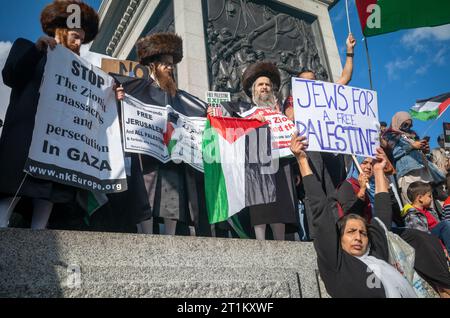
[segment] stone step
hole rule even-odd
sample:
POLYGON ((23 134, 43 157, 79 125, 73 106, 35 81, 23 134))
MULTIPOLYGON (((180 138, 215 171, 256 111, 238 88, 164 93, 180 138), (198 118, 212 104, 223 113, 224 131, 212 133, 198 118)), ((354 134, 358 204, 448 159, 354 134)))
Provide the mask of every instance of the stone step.
POLYGON ((105 233, 52 231, 35 231, 19 229, 7 229, 0 232, 0 297, 7 297, 319 297, 323 293, 319 288, 316 272, 316 257, 311 243, 206 238, 105 233))

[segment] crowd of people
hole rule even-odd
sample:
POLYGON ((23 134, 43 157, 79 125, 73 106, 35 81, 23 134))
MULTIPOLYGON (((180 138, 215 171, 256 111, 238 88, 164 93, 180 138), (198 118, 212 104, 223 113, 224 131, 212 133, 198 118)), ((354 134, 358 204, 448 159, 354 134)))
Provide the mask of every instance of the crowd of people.
MULTIPOLYGON (((291 142, 292 158, 282 158, 275 176, 276 202, 247 208, 238 215, 248 235, 257 239, 313 241, 317 252, 319 270, 331 297, 416 297, 413 285, 390 263, 389 232, 395 233, 415 249, 414 270, 442 297, 450 297, 449 253, 450 249, 450 155, 444 148, 443 137, 438 137, 439 148, 431 150, 427 138, 422 139, 412 130, 413 120, 408 112, 397 112, 389 125, 381 121, 380 146, 375 159, 308 151, 306 137, 294 135, 291 142), (379 288, 368 287, 367 280, 373 271, 381 283, 379 288)), ((31 142, 47 51, 60 44, 78 55, 82 44, 91 42, 97 33, 99 20, 96 11, 78 0, 59 0, 48 5, 42 12, 41 21, 45 35, 35 43, 21 38, 14 43, 2 73, 5 84, 13 88, 0 142, 0 228, 10 226, 11 216, 20 200, 28 200, 32 205, 31 229, 46 229, 55 206, 63 207, 57 212, 63 217, 67 206, 75 206, 81 189, 28 176, 23 171, 31 142), (65 8, 70 4, 81 5, 82 19, 81 28, 71 29, 65 24, 69 14, 65 8)), ((163 163, 147 155, 125 154, 132 165, 127 176, 128 192, 108 195, 109 203, 95 213, 116 216, 115 222, 129 223, 131 231, 147 234, 155 233, 226 237, 239 235, 228 222, 209 225, 205 200, 205 185, 202 173, 185 164, 163 163)), ((126 93, 149 105, 171 105, 177 112, 190 117, 225 116, 235 117, 255 107, 274 110, 294 121, 293 99, 277 100, 281 72, 269 61, 260 61, 248 67, 242 75, 243 90, 252 102, 223 102, 219 112, 188 92, 178 89, 174 76, 174 68, 183 58, 183 40, 174 33, 154 33, 137 41, 138 61, 151 69, 151 79, 134 79, 117 76, 116 95, 118 101, 123 100, 126 93)), ((337 83, 347 85, 352 77, 355 40, 350 33, 347 42, 347 57, 343 72, 337 83)), ((301 69, 297 77, 315 80, 314 70, 301 69)), ((264 116, 258 114, 251 118, 265 122, 264 116)))

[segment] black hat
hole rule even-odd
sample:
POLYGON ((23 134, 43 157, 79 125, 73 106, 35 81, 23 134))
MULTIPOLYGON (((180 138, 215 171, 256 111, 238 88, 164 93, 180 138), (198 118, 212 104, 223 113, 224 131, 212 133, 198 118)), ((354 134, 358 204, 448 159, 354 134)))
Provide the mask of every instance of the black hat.
POLYGON ((169 55, 173 56, 174 64, 178 64, 183 58, 183 42, 181 38, 177 34, 173 33, 154 33, 138 40, 136 44, 137 52, 138 57, 141 64, 149 64, 145 62, 153 57, 157 57, 159 55, 169 55))
POLYGON ((258 78, 263 76, 268 77, 271 81, 276 90, 280 87, 281 79, 280 73, 277 67, 274 63, 265 61, 266 62, 260 62, 250 65, 245 71, 243 75, 242 84, 243 82, 243 88, 246 94, 250 97, 252 97, 252 85, 258 78))
POLYGON ((98 33, 99 23, 99 18, 97 13, 93 8, 81 1, 77 0, 55 0, 54 2, 46 6, 42 11, 40 20, 43 31, 49 36, 54 37, 55 35, 55 30, 58 28, 68 29, 67 20, 73 12, 67 9, 68 6, 75 4, 79 6, 81 10, 81 27, 85 32, 85 38, 83 43, 88 43, 92 41, 98 33))

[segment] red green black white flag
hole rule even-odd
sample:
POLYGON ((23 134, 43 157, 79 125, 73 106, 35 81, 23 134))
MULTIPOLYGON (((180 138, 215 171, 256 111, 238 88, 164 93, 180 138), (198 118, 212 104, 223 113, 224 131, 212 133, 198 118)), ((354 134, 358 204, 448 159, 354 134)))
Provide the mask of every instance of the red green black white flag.
POLYGON ((417 101, 415 106, 410 109, 410 113, 413 118, 424 121, 438 118, 449 108, 450 102, 450 93, 446 93, 432 98, 417 101))
POLYGON ((432 27, 450 23, 450 1, 446 0, 355 0, 363 32, 366 37, 393 32, 398 30, 425 27, 432 27))

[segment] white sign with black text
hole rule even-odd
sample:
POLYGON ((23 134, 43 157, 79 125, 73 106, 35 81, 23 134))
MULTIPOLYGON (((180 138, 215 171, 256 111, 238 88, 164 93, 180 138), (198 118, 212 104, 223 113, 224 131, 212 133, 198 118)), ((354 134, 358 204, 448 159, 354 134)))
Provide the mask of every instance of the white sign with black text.
POLYGON ((305 135, 308 139, 309 145, 308 150, 313 151, 358 155, 366 157, 375 157, 376 149, 379 145, 379 129, 377 92, 370 90, 324 82, 298 78, 292 78, 293 99, 295 116, 295 125, 300 135, 305 135))
POLYGON ((290 146, 292 135, 295 131, 295 127, 294 123, 281 113, 272 109, 268 108, 254 107, 246 112, 239 114, 244 118, 250 118, 256 115, 262 115, 269 124, 271 129, 272 147, 272 158, 282 158, 292 156, 292 153, 290 149, 290 146))
POLYGON ((37 111, 33 136, 25 171, 35 177, 44 179, 96 192, 107 193, 121 192, 127 190, 126 178, 119 123, 115 97, 113 89, 113 79, 101 70, 63 47, 58 45, 54 50, 48 50, 47 58, 37 111))
POLYGON ((149 155, 164 163, 171 161, 178 163, 182 161, 203 173, 202 144, 203 134, 206 124, 206 118, 198 117, 187 117, 177 112, 170 106, 163 107, 154 105, 145 104, 130 95, 126 94, 122 106, 122 126, 124 137, 124 151, 132 153, 137 153, 149 155))

